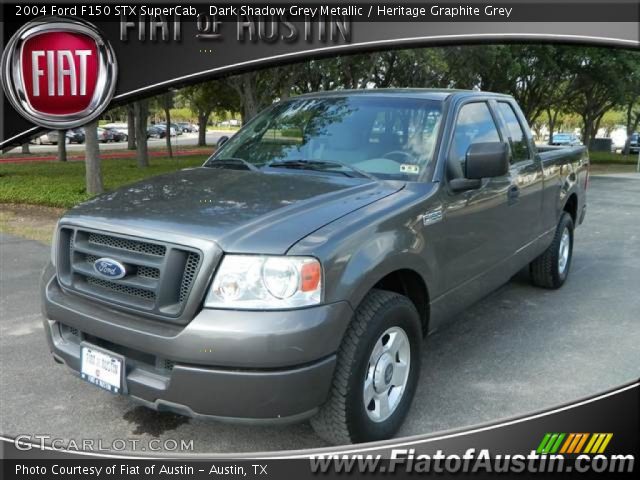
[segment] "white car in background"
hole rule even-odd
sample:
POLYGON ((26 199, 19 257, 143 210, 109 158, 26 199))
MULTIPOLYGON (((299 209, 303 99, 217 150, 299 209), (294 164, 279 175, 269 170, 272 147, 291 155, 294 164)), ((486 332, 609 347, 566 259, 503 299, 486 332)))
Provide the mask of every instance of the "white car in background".
POLYGON ((626 144, 627 136, 626 128, 618 128, 612 132, 610 136, 612 141, 612 149, 613 151, 625 149, 624 148, 626 144))

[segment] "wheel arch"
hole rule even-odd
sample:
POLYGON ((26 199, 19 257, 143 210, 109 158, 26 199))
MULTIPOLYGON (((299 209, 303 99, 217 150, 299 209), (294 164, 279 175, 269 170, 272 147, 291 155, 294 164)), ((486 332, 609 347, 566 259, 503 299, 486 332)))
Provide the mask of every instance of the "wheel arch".
POLYGON ((380 289, 394 292, 406 296, 415 306, 420 316, 423 335, 428 333, 430 314, 430 308, 429 291, 426 283, 423 277, 417 271, 407 268, 391 271, 375 283, 372 288, 380 289))
MULTIPOLYGON (((369 268, 363 275, 362 270, 359 280, 352 283, 348 293, 348 298, 353 308, 357 309, 369 292, 374 289, 387 290, 407 296, 414 304, 419 313, 424 334, 428 332, 431 315, 430 302, 432 292, 428 272, 430 271, 420 255, 410 255, 405 253, 388 257, 382 262, 369 268)), ((352 280, 349 273, 353 268, 358 268, 358 261, 351 268, 347 268, 343 280, 348 279, 352 280)), ((343 286, 352 282, 346 281, 343 286)))
POLYGON ((578 197, 576 191, 570 193, 566 199, 562 208, 562 212, 567 212, 572 218, 574 225, 577 225, 578 219, 578 197))

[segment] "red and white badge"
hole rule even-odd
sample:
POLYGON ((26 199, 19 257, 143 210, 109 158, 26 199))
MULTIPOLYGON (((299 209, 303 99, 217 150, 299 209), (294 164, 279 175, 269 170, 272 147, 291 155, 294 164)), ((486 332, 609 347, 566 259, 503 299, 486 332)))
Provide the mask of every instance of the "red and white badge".
POLYGON ((14 107, 26 118, 35 124, 53 129, 71 128, 85 124, 98 116, 108 105, 114 94, 117 76, 117 65, 113 49, 94 26, 81 20, 55 17, 46 17, 28 23, 18 30, 8 43, 2 57, 2 84, 8 98, 14 107))

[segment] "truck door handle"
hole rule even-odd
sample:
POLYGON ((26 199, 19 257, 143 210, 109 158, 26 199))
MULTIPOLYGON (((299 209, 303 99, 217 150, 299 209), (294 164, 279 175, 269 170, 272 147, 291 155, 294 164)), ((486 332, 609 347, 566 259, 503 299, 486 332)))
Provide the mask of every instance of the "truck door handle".
POLYGON ((507 194, 508 200, 508 204, 510 205, 516 203, 518 200, 520 192, 519 188, 517 185, 513 185, 509 187, 507 194))

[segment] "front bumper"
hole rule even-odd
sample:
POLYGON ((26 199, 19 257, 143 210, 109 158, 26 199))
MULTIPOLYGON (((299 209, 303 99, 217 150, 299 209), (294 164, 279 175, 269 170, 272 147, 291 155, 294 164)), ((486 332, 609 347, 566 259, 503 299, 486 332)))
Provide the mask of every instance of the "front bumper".
POLYGON ((42 284, 44 325, 48 343, 54 358, 78 373, 80 369, 80 342, 85 341, 122 355, 126 358, 126 393, 151 408, 171 411, 190 416, 202 415, 228 419, 257 421, 296 420, 312 415, 327 397, 336 361, 336 352, 353 312, 346 302, 290 311, 264 312, 202 310, 187 326, 179 326, 123 312, 61 290, 51 265, 44 272, 42 284))

